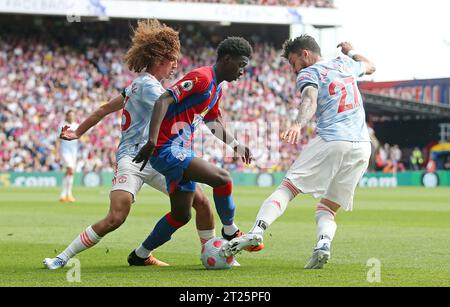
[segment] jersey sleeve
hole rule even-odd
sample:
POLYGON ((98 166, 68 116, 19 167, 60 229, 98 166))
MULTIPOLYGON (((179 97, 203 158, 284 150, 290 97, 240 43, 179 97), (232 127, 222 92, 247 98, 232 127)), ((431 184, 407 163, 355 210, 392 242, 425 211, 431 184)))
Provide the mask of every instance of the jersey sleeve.
POLYGON ((347 56, 344 56, 341 58, 344 64, 352 73, 355 77, 361 77, 365 75, 365 66, 363 62, 353 60, 347 56))
POLYGON ((318 89, 319 85, 319 78, 316 72, 310 69, 303 69, 299 74, 297 78, 296 85, 297 83, 297 89, 301 92, 308 86, 312 86, 318 89))
POLYGON ((196 94, 203 93, 207 91, 211 82, 208 77, 208 76, 198 71, 192 71, 186 75, 180 80, 172 86, 167 89, 171 94, 174 98, 176 103, 179 103, 189 96, 196 94))

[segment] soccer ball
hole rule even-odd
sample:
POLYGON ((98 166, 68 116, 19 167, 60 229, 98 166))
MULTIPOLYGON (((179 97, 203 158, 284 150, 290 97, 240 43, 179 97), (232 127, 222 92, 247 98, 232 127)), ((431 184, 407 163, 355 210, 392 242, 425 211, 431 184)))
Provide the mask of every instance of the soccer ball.
POLYGON ((206 269, 230 269, 234 261, 234 257, 230 256, 225 258, 219 254, 221 246, 227 242, 225 239, 215 237, 206 242, 202 248, 201 256, 201 260, 206 269))

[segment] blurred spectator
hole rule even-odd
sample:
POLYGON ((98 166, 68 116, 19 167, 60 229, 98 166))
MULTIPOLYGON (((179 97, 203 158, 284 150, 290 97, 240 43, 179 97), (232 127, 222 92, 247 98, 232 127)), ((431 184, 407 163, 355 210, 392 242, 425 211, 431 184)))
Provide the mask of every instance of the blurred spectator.
POLYGON ((445 163, 444 164, 444 169, 446 170, 450 170, 450 155, 448 155, 445 163))
POLYGON ((410 162, 413 170, 420 170, 422 165, 423 165, 424 161, 423 157, 422 152, 418 147, 415 147, 410 156, 410 162))

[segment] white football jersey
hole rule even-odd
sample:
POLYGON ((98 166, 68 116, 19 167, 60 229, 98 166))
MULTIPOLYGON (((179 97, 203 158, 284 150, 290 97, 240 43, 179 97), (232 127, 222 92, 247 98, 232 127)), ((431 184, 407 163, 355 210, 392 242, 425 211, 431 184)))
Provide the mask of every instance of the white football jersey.
POLYGON ((149 127, 155 102, 165 91, 164 87, 161 84, 155 77, 147 73, 143 73, 132 82, 125 90, 124 106, 122 118, 122 131, 121 140, 117 150, 116 158, 118 162, 122 157, 126 155, 134 157, 145 143, 148 141, 149 127))
POLYGON ((322 61, 301 70, 298 75, 297 80, 297 89, 301 91, 308 86, 312 86, 318 89, 318 97, 316 114, 317 120, 317 134, 326 141, 338 141, 369 142, 370 140, 365 120, 365 113, 362 98, 358 88, 356 79, 365 74, 365 68, 363 62, 357 62, 345 56, 328 61, 322 61))

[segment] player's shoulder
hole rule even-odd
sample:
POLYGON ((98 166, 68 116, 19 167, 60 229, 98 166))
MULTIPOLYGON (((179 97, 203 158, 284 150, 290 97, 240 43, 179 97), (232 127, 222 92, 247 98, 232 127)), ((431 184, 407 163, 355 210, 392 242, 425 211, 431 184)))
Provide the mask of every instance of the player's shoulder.
POLYGON ((204 66, 195 69, 191 71, 186 75, 188 75, 199 78, 200 79, 203 81, 207 81, 212 82, 214 78, 214 75, 213 70, 211 66, 204 66))
POLYGON ((141 74, 138 78, 134 79, 143 87, 159 87, 163 86, 161 84, 153 75, 145 73, 146 74, 141 74))
POLYGON ((305 81, 316 80, 318 75, 318 71, 319 71, 316 66, 316 64, 315 64, 313 65, 312 65, 302 69, 298 74, 297 77, 297 83, 305 81))
POLYGON ((133 80, 133 81, 127 89, 130 94, 136 94, 144 92, 146 93, 151 92, 162 92, 160 91, 164 89, 163 88, 162 84, 153 76, 149 74, 142 74, 133 80))

